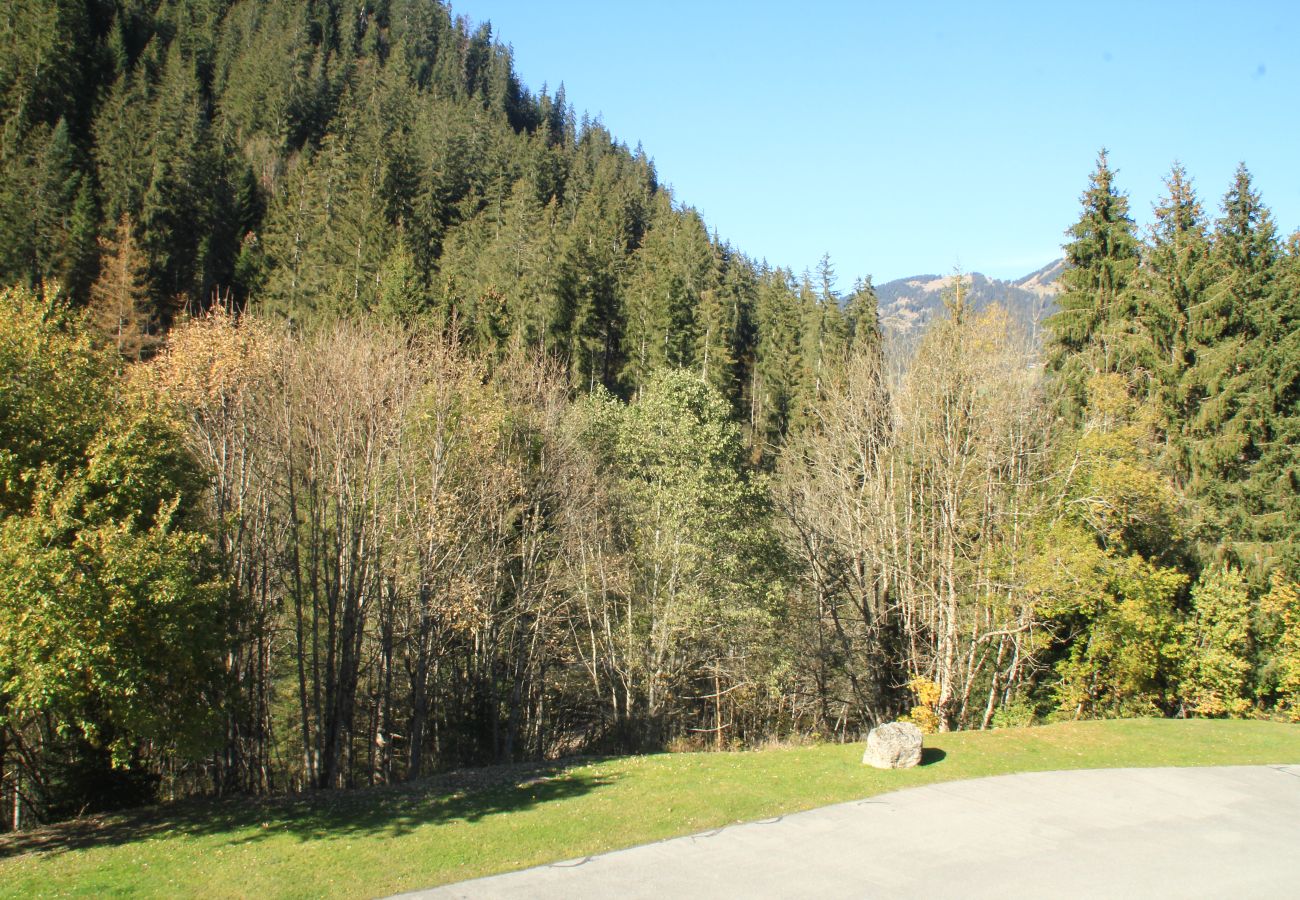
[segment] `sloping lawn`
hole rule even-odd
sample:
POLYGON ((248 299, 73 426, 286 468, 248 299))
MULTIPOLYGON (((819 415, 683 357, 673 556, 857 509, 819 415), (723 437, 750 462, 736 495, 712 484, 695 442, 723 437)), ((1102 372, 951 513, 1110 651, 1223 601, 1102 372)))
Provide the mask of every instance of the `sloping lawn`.
POLYGON ((509 766, 435 778, 413 785, 259 803, 227 801, 179 804, 126 815, 100 817, 18 836, 0 837, 0 896, 373 897, 590 854, 919 785, 1006 773, 1080 768, 1300 763, 1300 726, 1264 722, 1131 720, 1058 724, 1044 727, 927 736, 924 763, 913 770, 881 771, 861 766, 862 743, 736 753, 671 754, 574 761, 552 766, 509 766))

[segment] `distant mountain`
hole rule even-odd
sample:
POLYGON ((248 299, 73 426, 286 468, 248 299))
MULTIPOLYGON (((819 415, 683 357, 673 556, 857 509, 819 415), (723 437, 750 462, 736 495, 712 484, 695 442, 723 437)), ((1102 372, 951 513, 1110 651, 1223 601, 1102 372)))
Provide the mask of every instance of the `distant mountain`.
MULTIPOLYGON (((979 273, 967 274, 968 288, 967 299, 973 309, 982 309, 994 303, 1000 303, 1035 336, 1041 332, 1042 323, 1055 309, 1055 297, 1060 289, 1058 278, 1065 267, 1065 260, 1056 260, 1038 270, 1013 281, 989 278, 979 273)), ((897 279, 876 287, 882 326, 897 337, 906 339, 914 337, 935 314, 942 309, 945 293, 951 291, 955 275, 941 276, 926 274, 897 279)))

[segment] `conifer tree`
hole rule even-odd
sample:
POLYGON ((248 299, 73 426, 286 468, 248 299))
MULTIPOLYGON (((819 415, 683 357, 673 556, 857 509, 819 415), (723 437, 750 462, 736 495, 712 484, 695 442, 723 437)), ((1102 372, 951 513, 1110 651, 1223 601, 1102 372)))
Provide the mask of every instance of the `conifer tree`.
POLYGON ((734 404, 738 401, 737 376, 737 354, 743 307, 746 303, 745 287, 738 277, 741 267, 728 247, 721 245, 715 235, 708 240, 711 260, 697 304, 694 354, 695 364, 702 378, 734 404))
POLYGON ((1258 457, 1250 468, 1245 490, 1253 510, 1252 536, 1266 565, 1281 567, 1291 579, 1300 580, 1300 232, 1290 237, 1285 251, 1274 266, 1272 278, 1256 318, 1257 335, 1248 359, 1253 371, 1252 406, 1261 420, 1261 434, 1256 442, 1258 457))
POLYGON ((1190 330, 1190 317, 1205 301, 1205 294, 1210 284, 1209 243, 1204 213, 1183 167, 1176 164, 1165 181, 1167 193, 1154 207, 1155 218, 1140 280, 1143 318, 1153 351, 1150 392, 1162 416, 1161 427, 1170 450, 1167 462, 1181 480, 1186 481, 1187 467, 1183 434, 1192 411, 1183 395, 1183 376, 1193 361, 1194 350, 1190 330))
POLYGON ((38 125, 25 132, 0 136, 4 176, 0 183, 0 279, 24 283, 35 288, 46 282, 60 281, 66 294, 83 301, 89 279, 93 277, 97 220, 92 183, 83 171, 81 155, 73 142, 69 122, 61 117, 53 128, 38 125))
POLYGON ((379 271, 375 310, 380 316, 408 324, 416 320, 428 310, 428 291, 422 283, 404 234, 399 234, 392 248, 379 271))
POLYGON ((623 334, 625 363, 622 374, 624 380, 635 389, 645 384, 656 369, 669 365, 671 354, 670 337, 675 325, 690 324, 674 321, 691 312, 688 299, 684 295, 685 287, 674 265, 675 233, 680 226, 669 197, 660 196, 653 201, 649 227, 641 245, 631 257, 623 286, 626 322, 623 334))
POLYGON ((91 287, 87 313, 90 326, 105 344, 112 347, 124 358, 137 361, 153 346, 152 323, 149 313, 150 301, 146 259, 136 243, 133 221, 123 213, 112 236, 99 241, 103 255, 99 276, 91 287))
POLYGON ((125 212, 137 218, 143 195, 151 174, 152 160, 149 138, 153 131, 151 119, 151 92, 146 73, 141 67, 122 73, 109 89, 93 125, 95 167, 105 219, 113 223, 125 212))
POLYGON ((644 239, 630 259, 624 289, 626 320, 624 336, 624 377, 630 386, 638 388, 648 380, 650 373, 658 367, 691 368, 698 362, 702 329, 716 341, 725 329, 714 289, 714 252, 703 223, 693 210, 675 210, 670 195, 664 191, 652 201, 652 214, 644 239))
POLYGON ((811 284, 806 276, 802 290, 805 310, 804 339, 805 365, 811 375, 810 398, 819 396, 829 381, 837 376, 844 362, 848 336, 839 296, 834 290, 835 271, 828 253, 824 254, 818 265, 815 284, 811 284))
POLYGON ((879 306, 878 299, 870 277, 856 280, 845 306, 845 321, 850 351, 860 352, 868 348, 879 350, 882 340, 879 319, 879 306))
POLYGON ((1261 327, 1270 318, 1271 281, 1279 250, 1270 212, 1264 207, 1245 167, 1241 165, 1223 202, 1223 215, 1216 223, 1210 259, 1214 281, 1203 303, 1191 316, 1196 361, 1186 375, 1186 394, 1195 411, 1188 426, 1192 492, 1210 503, 1226 536, 1235 541, 1249 541, 1254 510, 1244 494, 1244 485, 1268 440, 1267 425, 1273 414, 1269 397, 1273 386, 1263 383, 1273 349, 1261 339, 1261 327))
POLYGON ((751 427, 757 456, 765 456, 779 446, 799 416, 806 399, 806 387, 810 379, 803 351, 803 319, 799 295, 793 286, 791 272, 779 269, 764 272, 760 279, 756 307, 758 337, 751 392, 751 427))
POLYGON ((1123 341, 1116 340, 1110 327, 1130 320, 1133 311, 1130 286, 1138 261, 1138 243, 1130 216, 1127 196, 1117 190, 1104 148, 1082 199, 1083 211, 1079 221, 1067 233, 1074 239, 1065 246, 1068 269, 1061 277, 1063 289, 1058 299, 1059 311, 1047 322, 1051 332, 1045 365, 1054 379, 1055 401, 1059 412, 1076 422, 1081 420, 1089 377, 1096 373, 1113 371, 1120 365, 1123 341))
POLYGON ((611 390, 617 389, 622 368, 624 313, 620 301, 620 283, 628 252, 639 246, 647 225, 646 203, 654 189, 653 173, 645 163, 620 157, 603 129, 591 126, 583 136, 578 148, 597 158, 591 170, 591 182, 578 204, 565 240, 557 281, 559 300, 551 331, 560 351, 568 360, 575 386, 588 391, 600 384, 611 390))

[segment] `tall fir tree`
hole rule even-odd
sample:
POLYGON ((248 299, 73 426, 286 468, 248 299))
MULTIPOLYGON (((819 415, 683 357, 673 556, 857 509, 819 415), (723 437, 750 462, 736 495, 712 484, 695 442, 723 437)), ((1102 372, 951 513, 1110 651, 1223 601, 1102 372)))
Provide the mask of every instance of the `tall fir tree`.
POLYGON ((1166 440, 1166 464, 1184 484, 1188 478, 1188 465, 1184 434, 1192 411, 1183 390, 1184 375, 1195 359, 1191 330, 1191 316, 1204 302, 1210 284, 1209 243, 1205 214, 1183 167, 1176 164, 1165 182, 1167 193, 1154 206, 1155 219, 1140 278, 1144 316, 1153 351, 1150 389, 1162 418, 1160 426, 1166 440))
POLYGON ((1223 200, 1223 215, 1216 223, 1210 256, 1213 281, 1201 306, 1191 316, 1195 361, 1186 376, 1186 397, 1195 410, 1188 425, 1190 490, 1209 504, 1225 539, 1244 550, 1252 540, 1253 518, 1260 510, 1246 495, 1245 486, 1268 438, 1272 386, 1264 383, 1273 349, 1262 337, 1261 328, 1270 317, 1271 285, 1279 250, 1271 215, 1262 203, 1243 164, 1223 200))
POLYGON ((100 239, 103 255, 99 276, 91 287, 87 314, 90 327, 104 345, 111 347, 126 360, 138 360, 154 346, 153 328, 146 258, 136 242, 134 224, 128 215, 122 214, 111 237, 100 239))
POLYGON ((745 286, 735 278, 738 268, 729 248, 721 244, 715 235, 708 239, 711 259, 697 305, 694 353, 695 365, 704 380, 735 405, 739 399, 736 353, 743 306, 746 302, 745 286))
POLYGON ((845 304, 845 322, 850 350, 857 353, 866 350, 878 353, 882 344, 882 336, 879 318, 879 301, 870 277, 857 279, 845 304))
POLYGON ((1067 231, 1073 240, 1065 246, 1067 270, 1061 277, 1062 290, 1058 298, 1059 311, 1048 320, 1050 334, 1045 365, 1053 380, 1057 411, 1075 424, 1082 421, 1088 380, 1096 373, 1114 371, 1121 364, 1122 342, 1117 340, 1112 326, 1127 321, 1133 313, 1130 285, 1138 264, 1138 242, 1126 195, 1119 192, 1114 183, 1114 171, 1109 167, 1107 153, 1103 148, 1082 199, 1083 211, 1079 221, 1067 231))
POLYGON ((811 376, 809 399, 822 396, 825 387, 839 375, 846 357, 848 334, 840 299, 834 288, 835 272, 829 254, 824 254, 818 264, 814 283, 805 278, 803 290, 805 313, 804 338, 805 365, 811 376))
POLYGON ((787 270, 766 270, 760 278, 756 306, 756 317, 758 337, 752 376, 750 422, 755 460, 770 460, 802 413, 811 376, 805 365, 803 319, 800 294, 787 270))

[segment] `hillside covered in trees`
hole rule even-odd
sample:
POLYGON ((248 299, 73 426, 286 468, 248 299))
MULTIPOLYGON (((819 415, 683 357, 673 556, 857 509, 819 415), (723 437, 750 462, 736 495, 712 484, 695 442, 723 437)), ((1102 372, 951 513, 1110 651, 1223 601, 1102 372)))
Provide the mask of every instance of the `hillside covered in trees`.
POLYGON ((165 796, 337 788, 415 778, 441 768, 578 752, 731 745, 789 736, 855 739, 864 727, 905 714, 930 729, 981 728, 1067 716, 1300 716, 1300 418, 1300 239, 1281 240, 1243 165, 1213 217, 1175 167, 1149 233, 1139 233, 1103 153, 1089 182, 1043 342, 1000 305, 974 302, 961 278, 905 347, 884 338, 869 278, 841 297, 829 259, 802 275, 749 260, 660 184, 649 157, 573 111, 563 91, 521 85, 506 46, 431 0, 17 1, 0 36, 0 281, 4 288, 0 359, 0 756, 3 828, 165 796))
POLYGON ((780 436, 810 377, 792 370, 814 367, 835 349, 807 330, 831 331, 842 345, 851 331, 822 281, 757 266, 710 233, 701 218, 660 186, 648 156, 620 144, 597 122, 577 118, 562 89, 531 93, 513 73, 509 50, 437 2, 206 2, 129 3, 21 1, 6 34, 0 92, 4 113, 4 195, 0 197, 0 278, 34 287, 56 281, 138 356, 182 313, 246 304, 301 327, 344 315, 456 328, 464 341, 497 356, 513 343, 542 347, 565 361, 572 385, 629 396, 661 365, 696 369, 748 418, 761 443, 780 436))

